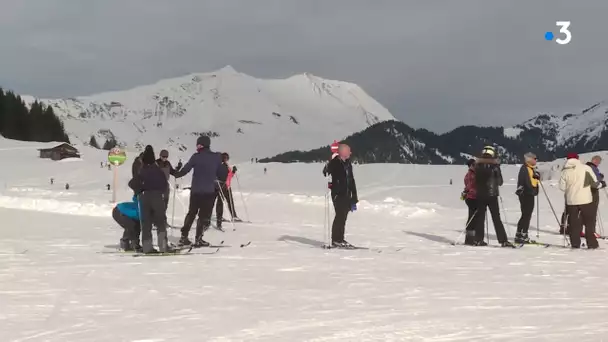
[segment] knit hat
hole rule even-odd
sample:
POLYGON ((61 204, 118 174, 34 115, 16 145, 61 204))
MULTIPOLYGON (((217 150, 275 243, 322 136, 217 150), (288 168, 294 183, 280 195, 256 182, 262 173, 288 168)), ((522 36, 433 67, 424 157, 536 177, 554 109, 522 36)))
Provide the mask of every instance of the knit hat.
POLYGON ((167 158, 169 157, 169 152, 167 150, 163 149, 160 153, 159 155, 162 159, 162 157, 167 158))
POLYGON ((196 144, 197 144, 198 147, 199 145, 203 147, 210 147, 210 138, 207 136, 200 136, 197 140, 196 144))
POLYGON ((229 160, 229 154, 225 152, 221 154, 222 158, 222 162, 223 160, 224 162, 228 160, 229 160))
POLYGON ((579 157, 577 153, 572 152, 567 154, 567 159, 579 159, 579 157))
POLYGON ((147 145, 143 153, 142 162, 147 165, 149 165, 154 164, 156 159, 154 151, 151 145, 147 145))

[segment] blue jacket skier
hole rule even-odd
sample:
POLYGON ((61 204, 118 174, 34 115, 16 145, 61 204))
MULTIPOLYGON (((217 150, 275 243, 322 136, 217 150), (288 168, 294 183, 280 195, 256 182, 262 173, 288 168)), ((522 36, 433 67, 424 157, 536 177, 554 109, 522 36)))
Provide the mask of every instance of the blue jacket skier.
POLYGON ((140 225, 139 206, 137 197, 134 195, 131 202, 121 202, 116 205, 112 212, 112 218, 125 230, 120 241, 120 248, 126 251, 136 251, 141 252, 142 248, 140 245, 139 241, 141 229, 140 225))
POLYGON ((181 232, 181 237, 178 245, 190 245, 189 232, 196 216, 198 213, 198 220, 196 225, 195 240, 194 247, 206 247, 210 244, 202 239, 204 231, 208 229, 210 225, 211 216, 218 192, 218 180, 222 175, 222 159, 221 154, 210 150, 210 138, 207 136, 202 136, 197 139, 197 150, 181 170, 175 173, 175 178, 179 178, 184 176, 193 170, 190 198, 188 211, 181 232))

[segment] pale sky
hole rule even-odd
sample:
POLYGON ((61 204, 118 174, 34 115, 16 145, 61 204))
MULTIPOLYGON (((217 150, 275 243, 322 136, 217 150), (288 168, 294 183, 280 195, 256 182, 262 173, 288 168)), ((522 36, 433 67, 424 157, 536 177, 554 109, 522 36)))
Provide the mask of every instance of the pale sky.
POLYGON ((563 113, 581 110, 608 97, 608 0, 559 1, 555 0, 364 0, 99 0, 0 0, 0 86, 40 97, 71 97, 111 90, 119 90, 191 73, 212 71, 227 65, 255 77, 276 78, 306 72, 322 77, 357 83, 401 120, 414 127, 443 132, 461 125, 514 125, 541 112, 563 113), (555 21, 571 21, 572 40, 567 46, 544 40, 544 32, 552 31, 560 38, 555 21))

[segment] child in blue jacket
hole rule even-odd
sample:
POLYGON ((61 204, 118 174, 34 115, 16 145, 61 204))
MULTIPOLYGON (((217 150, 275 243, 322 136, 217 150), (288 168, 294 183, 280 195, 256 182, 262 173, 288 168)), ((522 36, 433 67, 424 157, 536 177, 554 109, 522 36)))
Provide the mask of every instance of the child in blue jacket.
POLYGON ((142 248, 139 242, 141 229, 140 225, 140 221, 138 200, 136 196, 133 195, 132 202, 126 202, 118 203, 113 210, 112 215, 114 219, 124 230, 123 236, 120 241, 120 248, 126 251, 136 251, 141 252, 142 248))

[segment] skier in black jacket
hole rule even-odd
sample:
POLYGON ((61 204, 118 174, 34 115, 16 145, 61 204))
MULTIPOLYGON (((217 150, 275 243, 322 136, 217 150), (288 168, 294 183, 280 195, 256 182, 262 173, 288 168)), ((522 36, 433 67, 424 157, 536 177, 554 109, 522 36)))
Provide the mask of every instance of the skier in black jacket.
MULTIPOLYGON (((606 188, 606 183, 604 180, 604 175, 600 172, 598 168, 601 163, 602 159, 600 155, 596 155, 592 157, 591 161, 586 163, 593 171, 597 179, 600 184, 597 188, 592 187, 591 190, 592 194, 594 211, 593 222, 593 227, 596 227, 598 210, 600 197, 599 194, 599 188, 606 188)), ((600 235, 596 233, 596 238, 600 238, 600 235)), ((595 229, 596 232, 599 230, 595 229)))
POLYGON ((503 185, 503 179, 499 163, 497 158, 495 149, 491 146, 487 146, 483 149, 481 158, 477 158, 475 167, 478 208, 479 217, 476 224, 475 243, 479 246, 486 246, 487 244, 484 240, 484 225, 486 213, 486 208, 489 208, 499 243, 504 247, 514 247, 508 240, 504 226, 501 220, 498 200, 499 194, 499 187, 503 185))
POLYGON ((174 176, 180 170, 182 166, 181 159, 178 163, 176 168, 174 168, 168 159, 169 158, 169 154, 167 150, 161 150, 159 157, 156 162, 159 167, 163 172, 168 182, 167 184, 167 188, 165 192, 163 197, 165 205, 165 209, 167 209, 169 201, 170 193, 171 188, 169 182, 170 176, 174 176))
POLYGON ((142 224, 142 247, 144 253, 170 252, 171 251, 168 245, 166 229, 166 212, 163 199, 163 195, 167 185, 167 181, 162 170, 158 166, 155 161, 155 155, 152 146, 148 145, 143 153, 142 160, 143 165, 140 170, 137 178, 133 179, 136 185, 135 188, 138 188, 140 208, 140 217, 142 224), (152 233, 152 227, 153 223, 157 228, 157 237, 159 249, 158 251, 153 248, 152 233))
POLYGON ((335 217, 332 226, 332 247, 347 247, 352 246, 344 240, 345 228, 348 212, 356 210, 358 201, 356 185, 350 160, 351 151, 349 146, 345 144, 340 144, 338 152, 338 156, 334 157, 324 168, 323 172, 324 176, 331 175, 331 196, 335 211, 335 217))
POLYGON ((525 163, 521 166, 518 176, 516 195, 518 196, 520 202, 521 216, 517 226, 517 232, 515 238, 515 243, 530 243, 528 232, 532 215, 533 215, 535 198, 539 192, 539 184, 540 176, 536 168, 537 158, 535 154, 529 152, 524 155, 524 159, 525 163))

